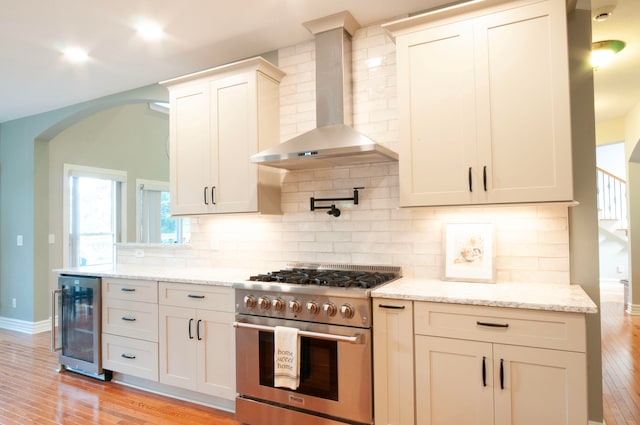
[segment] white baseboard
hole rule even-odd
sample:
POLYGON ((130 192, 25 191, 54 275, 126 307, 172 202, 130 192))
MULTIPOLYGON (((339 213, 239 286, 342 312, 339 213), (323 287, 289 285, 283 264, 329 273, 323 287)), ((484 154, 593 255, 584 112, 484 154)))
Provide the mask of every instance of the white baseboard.
POLYGON ((51 329, 51 322, 49 319, 37 322, 30 322, 22 320, 3 317, 0 317, 0 328, 29 334, 35 334, 52 330, 51 329))
POLYGON ((640 315, 640 305, 638 304, 628 304, 627 310, 625 311, 629 314, 634 315, 640 315))

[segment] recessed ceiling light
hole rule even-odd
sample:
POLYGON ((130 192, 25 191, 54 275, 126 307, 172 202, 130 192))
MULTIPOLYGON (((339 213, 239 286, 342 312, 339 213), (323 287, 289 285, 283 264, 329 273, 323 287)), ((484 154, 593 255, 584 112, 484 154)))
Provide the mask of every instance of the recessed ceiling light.
POLYGON ((86 62, 89 58, 88 53, 84 50, 80 48, 74 47, 70 47, 63 50, 64 55, 67 60, 73 63, 79 63, 86 62))
POLYGON ((157 24, 153 22, 148 21, 142 22, 137 25, 137 31, 140 37, 146 40, 157 40, 163 37, 164 33, 161 27, 157 24))
POLYGON ((608 5, 599 8, 593 11, 593 20, 597 22, 603 22, 610 18, 616 6, 612 5, 608 5))

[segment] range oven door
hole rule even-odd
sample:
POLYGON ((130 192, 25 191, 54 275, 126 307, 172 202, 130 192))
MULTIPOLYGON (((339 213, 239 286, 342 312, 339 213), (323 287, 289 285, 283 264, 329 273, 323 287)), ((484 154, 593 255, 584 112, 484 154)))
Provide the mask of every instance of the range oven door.
MULTIPOLYGON (((371 329, 364 329, 250 316, 237 316, 236 329, 236 355, 237 391, 242 397, 260 401, 273 405, 285 406, 300 411, 355 422, 370 424, 373 418, 372 393, 371 329), (302 331, 300 338, 300 385, 296 391, 285 388, 274 387, 274 337, 273 330, 275 326, 294 327, 302 331)), ((243 412, 236 411, 238 418, 242 419, 243 412)))

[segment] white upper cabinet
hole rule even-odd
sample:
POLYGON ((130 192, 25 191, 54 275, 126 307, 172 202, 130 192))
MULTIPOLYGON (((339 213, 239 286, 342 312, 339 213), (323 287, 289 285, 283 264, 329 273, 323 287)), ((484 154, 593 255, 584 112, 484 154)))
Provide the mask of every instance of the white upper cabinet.
POLYGON ((458 205, 571 201, 573 197, 568 56, 566 28, 566 7, 563 0, 529 1, 505 1, 496 0, 445 11, 437 11, 387 24, 385 28, 395 37, 397 50, 400 135, 400 206, 458 205))
POLYGON ((170 92, 170 160, 171 214, 176 215, 249 212, 280 213, 280 171, 249 163, 249 157, 253 154, 279 143, 279 83, 285 73, 263 59, 258 57, 163 82, 170 92))

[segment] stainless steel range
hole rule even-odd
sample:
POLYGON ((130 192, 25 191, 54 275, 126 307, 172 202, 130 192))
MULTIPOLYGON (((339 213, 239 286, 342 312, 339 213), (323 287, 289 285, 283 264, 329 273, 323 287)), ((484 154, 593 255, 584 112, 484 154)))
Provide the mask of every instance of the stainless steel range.
POLYGON ((237 381, 236 418, 244 424, 267 425, 307 424, 311 425, 344 424, 373 424, 371 320, 372 310, 370 295, 371 289, 400 277, 400 268, 344 265, 292 264, 287 269, 249 277, 249 281, 235 284, 236 310, 236 359, 237 381), (274 332, 277 327, 295 328, 299 337, 299 384, 296 389, 283 388, 274 384, 274 332))

